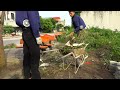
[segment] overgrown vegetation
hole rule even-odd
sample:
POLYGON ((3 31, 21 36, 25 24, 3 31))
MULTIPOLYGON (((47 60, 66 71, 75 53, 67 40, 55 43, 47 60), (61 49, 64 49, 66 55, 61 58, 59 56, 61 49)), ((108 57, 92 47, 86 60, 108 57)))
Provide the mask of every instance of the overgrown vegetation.
MULTIPOLYGON (((107 62, 110 60, 119 61, 120 61, 120 32, 109 30, 111 29, 101 29, 97 27, 94 28, 93 26, 92 28, 90 28, 81 32, 80 36, 75 38, 77 40, 74 40, 78 43, 83 43, 81 42, 89 43, 88 47, 86 48, 88 52, 94 51, 98 57, 99 58, 104 61, 107 62)), ((64 33, 60 38, 59 36, 58 41, 62 43, 66 43, 69 39, 69 37, 65 37, 69 34, 74 30, 71 28, 70 29, 65 31, 65 35, 64 33)), ((68 49, 70 48, 66 48, 66 51, 70 50, 68 49)))
POLYGON ((13 43, 5 46, 4 45, 4 49, 15 48, 17 46, 13 43))
POLYGON ((54 19, 50 18, 44 18, 40 17, 41 26, 43 30, 42 32, 47 33, 48 33, 52 32, 55 27, 56 27, 56 23, 57 23, 54 19))
POLYGON ((75 11, 76 15, 79 15, 80 17, 80 13, 83 11, 75 11))
POLYGON ((61 24, 57 24, 56 27, 57 31, 60 31, 58 30, 62 28, 63 27, 65 27, 61 24))
POLYGON ((68 30, 72 27, 70 26, 66 26, 65 25, 64 30, 68 30))
POLYGON ((10 34, 14 32, 15 31, 14 27, 10 26, 4 26, 3 29, 3 34, 10 34))
POLYGON ((57 38, 58 40, 58 42, 65 43, 70 39, 65 37, 68 36, 73 30, 73 28, 68 27, 63 31, 63 35, 57 38))

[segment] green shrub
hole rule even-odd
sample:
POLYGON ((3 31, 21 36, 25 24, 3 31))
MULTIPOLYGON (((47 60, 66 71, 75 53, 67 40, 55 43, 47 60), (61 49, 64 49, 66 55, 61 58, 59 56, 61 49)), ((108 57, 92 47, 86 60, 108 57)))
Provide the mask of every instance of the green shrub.
MULTIPOLYGON (((120 32, 116 32, 109 29, 101 29, 97 27, 94 27, 90 28, 86 30, 82 31, 79 37, 76 37, 76 42, 79 43, 86 42, 84 43, 89 43, 88 47, 87 48, 86 47, 87 51, 91 51, 93 50, 95 51, 97 56, 106 62, 110 60, 119 61, 120 61, 120 32)), ((66 43, 69 39, 70 38, 66 38, 66 34, 67 35, 74 29, 69 29, 71 30, 67 30, 66 29, 65 34, 62 35, 58 40, 59 42, 66 43)))
POLYGON ((65 37, 68 36, 72 31, 73 33, 73 28, 68 28, 70 29, 65 29, 67 30, 63 31, 63 35, 62 35, 57 38, 58 42, 65 43, 70 39, 65 37))
POLYGON ((50 18, 44 18, 40 17, 41 26, 43 30, 42 32, 47 33, 48 33, 52 32, 55 27, 56 23, 57 23, 54 19, 50 18))
POLYGON ((13 43, 5 46, 4 45, 4 49, 13 48, 15 48, 17 46, 13 43))
POLYGON ((3 29, 3 34, 10 34, 14 32, 14 28, 11 26, 4 26, 3 29))
POLYGON ((94 50, 92 49, 96 50, 96 54, 102 58, 103 60, 103 58, 108 61, 111 60, 120 61, 120 32, 116 32, 109 29, 92 28, 91 28, 88 30, 88 34, 89 33, 87 37, 85 38, 84 39, 86 43, 89 43, 89 45, 87 49, 90 50, 94 50))

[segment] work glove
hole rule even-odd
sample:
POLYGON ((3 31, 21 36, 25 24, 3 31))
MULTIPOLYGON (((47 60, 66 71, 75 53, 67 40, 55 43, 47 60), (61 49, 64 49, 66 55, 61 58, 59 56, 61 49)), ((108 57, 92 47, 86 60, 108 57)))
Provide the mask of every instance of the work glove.
POLYGON ((39 38, 36 38, 37 44, 42 44, 42 40, 41 37, 37 37, 39 38))
MULTIPOLYGON (((80 25, 80 30, 83 30, 84 29, 83 25, 80 25)), ((74 30, 74 33, 77 33, 79 31, 74 30)))
POLYGON ((80 29, 84 29, 83 24, 82 26, 81 24, 80 29))

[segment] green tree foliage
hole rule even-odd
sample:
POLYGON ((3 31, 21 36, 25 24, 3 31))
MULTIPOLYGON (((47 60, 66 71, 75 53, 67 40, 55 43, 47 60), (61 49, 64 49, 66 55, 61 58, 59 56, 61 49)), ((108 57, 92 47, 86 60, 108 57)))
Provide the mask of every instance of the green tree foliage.
POLYGON ((80 16, 81 11, 75 11, 75 14, 80 16))
POLYGON ((44 18, 40 17, 41 25, 41 26, 43 30, 43 32, 50 33, 48 32, 52 32, 52 31, 55 27, 57 22, 53 19, 51 18, 44 18))
POLYGON ((57 24, 56 29, 57 27, 58 32, 59 30, 60 29, 63 27, 65 27, 61 24, 57 24))
POLYGON ((16 30, 11 26, 4 26, 3 29, 3 34, 10 34, 14 32, 16 30))
POLYGON ((55 27, 60 28, 65 27, 61 24, 56 24, 58 25, 55 27))
POLYGON ((68 30, 72 27, 70 26, 66 26, 65 25, 64 30, 68 30))

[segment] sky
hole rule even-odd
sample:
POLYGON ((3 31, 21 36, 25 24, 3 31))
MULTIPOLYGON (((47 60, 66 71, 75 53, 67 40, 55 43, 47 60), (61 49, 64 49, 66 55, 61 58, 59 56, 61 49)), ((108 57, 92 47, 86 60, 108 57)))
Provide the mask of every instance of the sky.
POLYGON ((49 17, 60 17, 62 21, 63 20, 65 19, 65 23, 67 23, 64 25, 68 26, 67 25, 71 26, 71 17, 69 15, 68 11, 39 11, 40 16, 44 18, 49 17))

